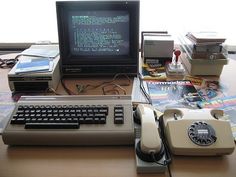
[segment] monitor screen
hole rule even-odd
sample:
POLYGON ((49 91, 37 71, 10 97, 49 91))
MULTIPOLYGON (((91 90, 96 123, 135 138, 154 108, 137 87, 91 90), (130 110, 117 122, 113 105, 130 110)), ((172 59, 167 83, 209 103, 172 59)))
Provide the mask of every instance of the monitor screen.
POLYGON ((73 55, 89 55, 93 56, 102 55, 129 55, 129 13, 126 11, 85 11, 75 12, 69 12, 69 32, 70 50, 73 55))
POLYGON ((138 61, 139 57, 138 53, 139 39, 139 1, 130 1, 57 1, 57 13, 58 27, 59 41, 62 75, 99 75, 97 74, 108 75, 120 73, 133 74, 137 74, 138 68, 138 61))

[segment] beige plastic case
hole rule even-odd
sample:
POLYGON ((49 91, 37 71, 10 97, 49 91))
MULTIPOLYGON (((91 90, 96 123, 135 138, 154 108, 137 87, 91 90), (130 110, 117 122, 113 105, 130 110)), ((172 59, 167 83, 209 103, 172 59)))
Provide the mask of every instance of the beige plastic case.
POLYGON ((163 121, 165 130, 165 134, 170 149, 173 154, 178 155, 204 156, 210 156, 231 154, 235 150, 235 145, 229 121, 220 119, 224 116, 224 112, 222 110, 210 109, 204 109, 194 110, 182 108, 180 109, 166 109, 163 115, 163 121))

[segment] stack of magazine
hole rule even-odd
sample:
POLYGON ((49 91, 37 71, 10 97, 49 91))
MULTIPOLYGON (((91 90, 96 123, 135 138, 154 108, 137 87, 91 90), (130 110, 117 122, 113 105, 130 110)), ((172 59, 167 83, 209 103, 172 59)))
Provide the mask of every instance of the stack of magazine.
POLYGON ((44 45, 40 44, 42 45, 31 45, 30 48, 27 49, 22 52, 16 57, 18 60, 15 71, 16 74, 24 74, 34 72, 51 72, 53 68, 53 59, 57 57, 59 54, 59 49, 58 45, 53 44, 49 45, 44 45))
POLYGON ((53 68, 53 62, 50 58, 46 58, 40 57, 38 58, 30 58, 19 60, 17 63, 15 71, 16 74, 20 74, 32 72, 51 72, 53 68))
POLYGON ((188 32, 187 34, 183 36, 183 35, 179 37, 179 40, 184 51, 188 56, 189 58, 194 59, 223 59, 227 58, 227 52, 222 45, 226 40, 227 39, 215 32, 188 32))

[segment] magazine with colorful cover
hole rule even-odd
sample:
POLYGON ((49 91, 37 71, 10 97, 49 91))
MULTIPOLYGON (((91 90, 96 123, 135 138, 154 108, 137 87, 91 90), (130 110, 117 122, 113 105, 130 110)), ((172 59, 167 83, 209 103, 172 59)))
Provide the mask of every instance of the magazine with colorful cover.
POLYGON ((208 79, 196 76, 185 75, 185 80, 190 80, 194 86, 197 90, 199 94, 202 98, 204 100, 209 100, 213 99, 220 98, 227 96, 227 88, 219 82, 217 78, 213 79, 208 79))
POLYGON ((232 96, 228 96, 220 98, 205 101, 201 101, 196 104, 201 108, 212 108, 219 109, 223 110, 225 115, 224 117, 225 119, 230 121, 231 126, 233 134, 233 135, 236 142, 236 95, 232 96))
POLYGON ((157 81, 151 80, 153 81, 146 81, 147 86, 150 97, 152 101, 153 106, 155 106, 158 110, 163 111, 167 108, 185 108, 198 109, 197 104, 197 102, 202 101, 202 100, 193 84, 189 80, 185 80, 165 81, 157 81))
POLYGON ((224 90, 223 86, 221 86, 219 81, 215 80, 205 80, 203 86, 202 86, 198 88, 197 89, 200 96, 205 100, 209 100, 219 98, 225 97, 227 95, 222 91, 224 90))
POLYGON ((144 64, 143 63, 142 68, 141 76, 143 80, 160 80, 165 81, 167 78, 166 71, 165 73, 165 68, 163 67, 156 67, 158 68, 153 67, 153 68, 148 65, 149 64, 144 64))

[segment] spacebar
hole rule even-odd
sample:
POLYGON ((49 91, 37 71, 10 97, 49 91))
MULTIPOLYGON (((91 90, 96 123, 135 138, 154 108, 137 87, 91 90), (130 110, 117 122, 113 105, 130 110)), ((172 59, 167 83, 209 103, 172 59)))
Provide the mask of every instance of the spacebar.
POLYGON ((79 123, 26 123, 25 125, 25 129, 78 129, 79 127, 79 123))

